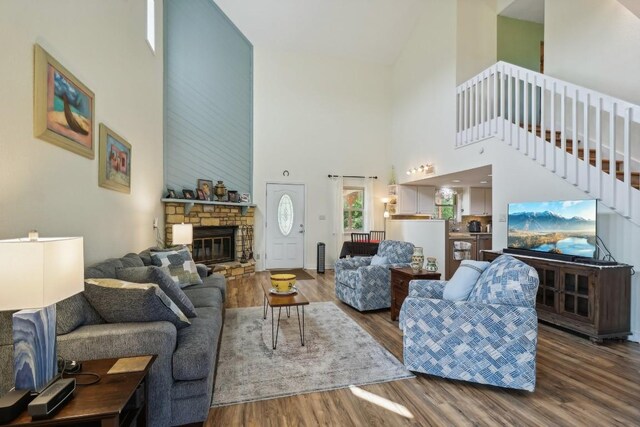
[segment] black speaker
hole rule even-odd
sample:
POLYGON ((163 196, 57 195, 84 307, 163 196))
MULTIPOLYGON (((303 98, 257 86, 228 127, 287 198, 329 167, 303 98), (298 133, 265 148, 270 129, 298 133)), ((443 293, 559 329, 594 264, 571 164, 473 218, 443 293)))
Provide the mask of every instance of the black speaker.
POLYGON ((317 245, 317 273, 321 273, 324 274, 325 272, 325 251, 326 245, 322 242, 318 242, 317 245))
POLYGON ((17 417, 19 415, 26 409, 28 404, 33 398, 30 394, 30 390, 12 390, 0 398, 0 424, 6 424, 17 417))

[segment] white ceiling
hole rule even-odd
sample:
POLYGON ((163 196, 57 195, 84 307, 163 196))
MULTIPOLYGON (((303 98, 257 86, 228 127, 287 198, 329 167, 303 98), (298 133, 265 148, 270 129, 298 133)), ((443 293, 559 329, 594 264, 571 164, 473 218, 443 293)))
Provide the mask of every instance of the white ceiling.
POLYGON ((389 65, 394 63, 405 45, 418 17, 424 6, 424 0, 215 0, 215 2, 256 48, 262 47, 278 50, 329 55, 389 65))
POLYGON ((515 0, 500 13, 500 15, 516 19, 534 22, 542 24, 544 23, 544 0, 515 0))
POLYGON ((438 187, 458 188, 461 187, 484 187, 488 188, 492 187, 492 167, 488 165, 482 167, 471 169, 449 174, 424 179, 419 181, 413 182, 410 184, 426 185, 438 187), (487 181, 484 183, 481 181, 487 181))

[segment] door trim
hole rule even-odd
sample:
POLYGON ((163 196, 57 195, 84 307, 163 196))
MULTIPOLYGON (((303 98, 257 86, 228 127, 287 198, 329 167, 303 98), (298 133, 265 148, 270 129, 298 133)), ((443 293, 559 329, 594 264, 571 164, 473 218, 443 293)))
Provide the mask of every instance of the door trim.
POLYGON ((267 254, 268 243, 267 220, 269 217, 269 204, 268 185, 301 185, 303 189, 303 193, 304 219, 305 231, 303 234, 303 239, 302 248, 303 252, 302 257, 302 269, 305 269, 306 265, 306 248, 308 224, 308 213, 307 192, 306 183, 302 182, 290 182, 270 181, 266 181, 265 186, 265 211, 263 227, 265 239, 264 244, 265 250, 263 256, 265 256, 264 263, 264 269, 268 271, 268 263, 266 258, 267 254))

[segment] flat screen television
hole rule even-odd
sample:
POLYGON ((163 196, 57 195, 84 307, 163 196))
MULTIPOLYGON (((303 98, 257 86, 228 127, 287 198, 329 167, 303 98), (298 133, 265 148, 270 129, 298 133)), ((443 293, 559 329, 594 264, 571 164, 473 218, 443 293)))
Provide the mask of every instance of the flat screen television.
POLYGON ((508 205, 508 247, 512 249, 527 250, 565 256, 572 256, 588 258, 594 258, 596 249, 596 215, 597 209, 596 200, 572 200, 568 201, 557 201, 514 203, 508 205))

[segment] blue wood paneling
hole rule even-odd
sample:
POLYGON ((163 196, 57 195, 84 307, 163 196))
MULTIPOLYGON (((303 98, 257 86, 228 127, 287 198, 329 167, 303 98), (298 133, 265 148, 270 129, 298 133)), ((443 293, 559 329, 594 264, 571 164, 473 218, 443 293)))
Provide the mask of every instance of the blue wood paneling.
POLYGON ((252 192, 253 119, 252 115, 253 85, 253 47, 250 43, 212 0, 164 0, 165 65, 164 110, 164 174, 165 184, 177 190, 184 188, 195 189, 198 178, 224 181, 227 189, 243 192, 252 192))

